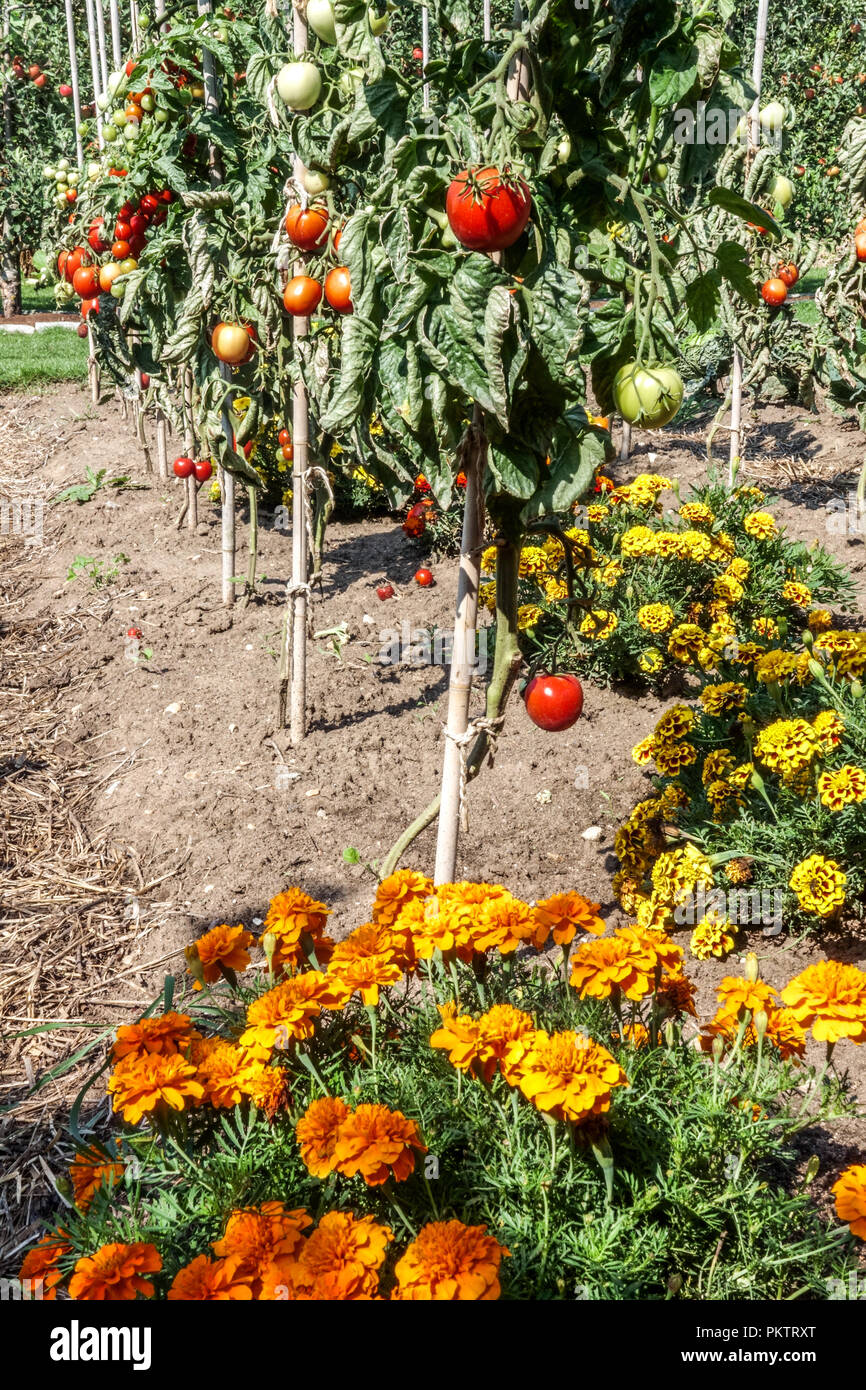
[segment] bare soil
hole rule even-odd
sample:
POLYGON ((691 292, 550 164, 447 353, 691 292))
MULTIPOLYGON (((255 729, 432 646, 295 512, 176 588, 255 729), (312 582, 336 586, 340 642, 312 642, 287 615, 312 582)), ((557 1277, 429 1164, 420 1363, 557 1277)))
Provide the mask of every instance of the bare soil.
MULTIPOLYGON (((201 491, 198 529, 176 529, 183 485, 145 473, 132 431, 110 399, 94 410, 81 387, 65 385, 30 398, 8 395, 0 405, 0 494, 25 487, 48 497, 84 477, 85 466, 133 476, 140 489, 102 489, 86 504, 65 503, 45 510, 44 544, 23 552, 19 538, 0 538, 0 546, 17 547, 15 625, 53 624, 63 633, 62 658, 34 640, 28 689, 51 703, 55 742, 88 781, 90 792, 82 818, 92 842, 112 846, 138 868, 116 903, 116 952, 104 930, 96 934, 97 954, 79 953, 79 989, 45 1004, 39 983, 10 1010, 15 1019, 72 1018, 101 1025, 133 1017, 159 991, 165 972, 183 973, 183 947, 219 921, 257 923, 274 894, 295 882, 330 905, 337 936, 367 919, 375 885, 373 867, 436 792, 442 756, 447 676, 443 666, 384 665, 379 655, 389 629, 450 628, 456 587, 455 565, 443 562, 429 591, 413 585, 418 553, 392 518, 331 525, 328 532, 322 591, 314 599, 309 657, 309 733, 297 748, 277 725, 277 653, 291 538, 260 519, 260 598, 228 610, 220 602, 219 512, 201 491), (69 580, 70 568, 83 557, 117 570, 115 581, 98 587, 84 574, 69 580), (131 660, 128 627, 139 626, 151 657, 131 660), (397 597, 380 603, 375 588, 387 576, 397 597), (358 849, 361 864, 344 862, 348 847, 358 849)), ((612 924, 622 920, 610 890, 614 832, 648 784, 630 757, 632 745, 651 731, 665 704, 652 695, 591 687, 578 725, 554 738, 535 728, 514 699, 492 763, 468 790, 469 828, 460 841, 459 875, 501 883, 529 900, 571 887, 597 901, 612 924)), ((779 497, 775 512, 796 538, 817 538, 852 568, 861 602, 866 602, 866 553, 861 536, 828 528, 828 504, 854 488, 862 459, 862 437, 839 422, 774 404, 749 419, 744 472, 779 497)), ((706 476, 703 427, 638 436, 630 462, 608 470, 623 480, 650 466, 691 484, 706 476)), ((807 963, 826 954, 866 965, 863 930, 828 935, 753 941, 766 979, 779 987, 807 963)), ((845 1163, 864 1159, 866 1124, 858 1118, 811 1137, 823 1160, 817 1188, 824 1190, 845 1163)), ((27 1077, 47 1064, 45 1039, 18 1040, 0 1104, 24 1092, 27 1077)), ((689 962, 705 1014, 714 1011, 713 986, 737 964, 689 962)), ((436 827, 416 840, 404 863, 431 870, 436 827)), ((846 1053, 861 1105, 866 1097, 865 1060, 852 1048, 846 1053)), ((79 1044, 79 1033, 53 1032, 51 1056, 79 1044)), ((245 570, 246 520, 239 514, 237 572, 245 570)), ((82 918, 72 907, 70 930, 82 931, 82 918)), ((480 681, 472 709, 484 709, 480 681)), ((0 748, 0 770, 12 751, 0 748)))

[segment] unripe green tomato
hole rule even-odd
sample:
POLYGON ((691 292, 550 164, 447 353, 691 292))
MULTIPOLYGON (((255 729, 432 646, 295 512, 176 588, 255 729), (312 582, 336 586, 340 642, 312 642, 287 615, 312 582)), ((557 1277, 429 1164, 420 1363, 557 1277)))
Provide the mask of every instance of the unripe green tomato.
POLYGON ((108 79, 108 91, 111 97, 114 97, 123 85, 125 80, 125 70, 119 70, 109 74, 108 79))
POLYGON ((69 159, 64 157, 58 161, 57 166, 58 171, 67 171, 70 167, 70 163, 69 159))
POLYGON ((112 99, 110 95, 106 92, 99 95, 96 99, 96 106, 100 112, 104 112, 108 110, 112 99))
POLYGON ((651 180, 655 183, 661 184, 665 182, 668 176, 669 170, 668 165, 663 162, 656 162, 652 167, 650 172, 651 180))
POLYGON ((77 127, 77 132, 79 136, 84 137, 88 134, 89 129, 88 122, 82 121, 77 127))
POLYGON ((570 160, 572 151, 572 144, 571 137, 566 133, 559 141, 557 145, 557 161, 561 164, 566 164, 570 160))
POLYGON ((783 207, 787 208, 792 201, 794 190, 791 180, 784 176, 780 175, 776 175, 772 181, 769 191, 771 197, 783 207))
POLYGON ((71 169, 67 175, 67 182, 70 187, 74 187, 78 184, 80 177, 80 172, 76 169, 71 169))
POLYGON ((118 284, 116 280, 111 287, 110 292, 111 296, 116 299, 119 300, 123 299, 125 292, 125 286, 118 284))
POLYGON ((125 109, 120 108, 110 113, 109 119, 115 126, 119 128, 124 126, 129 121, 125 109))
POLYGON ((322 42, 329 45, 336 44, 335 16, 331 0, 308 0, 306 11, 307 24, 322 42))
POLYGON ((119 133, 117 128, 113 123, 109 122, 102 127, 103 138, 110 143, 116 139, 119 133))
POLYGON ((157 108, 154 113, 154 120, 159 124, 166 124, 169 120, 169 112, 163 108, 157 108))
POLYGON ((140 104, 144 112, 153 112, 155 108, 155 99, 152 94, 147 93, 143 93, 140 99, 140 104))
POLYGON ((304 169, 301 178, 302 185, 309 195, 314 197, 326 191, 330 186, 330 180, 327 175, 317 170, 304 169))
POLYGON ((49 166, 45 166, 43 170, 43 178, 47 181, 54 181, 57 175, 55 169, 49 166))
POLYGON ((316 64, 308 61, 297 61, 285 64, 278 72, 276 82, 277 91, 286 106, 295 111, 305 111, 311 109, 320 98, 322 87, 322 75, 316 64))
POLYGON ((784 106, 779 101, 772 101, 760 111, 759 118, 761 129, 775 131, 784 129, 786 114, 784 106))
POLYGON ((58 179, 55 186, 55 193, 64 195, 68 190, 68 182, 64 179, 58 179))
POLYGON ((53 200, 55 206, 59 209, 66 208, 67 204, 65 193, 59 193, 61 194, 56 194, 53 200))
POLYGON ((92 179, 95 179, 99 177, 101 172, 101 165, 95 161, 91 161, 88 165, 87 169, 88 177, 92 179))
POLYGON ((382 35, 389 28, 391 16, 387 11, 384 15, 380 15, 372 7, 368 11, 368 17, 370 29, 372 34, 377 37, 382 35))
POLYGON ((140 125, 136 122, 129 122, 123 132, 124 139, 129 143, 133 143, 139 138, 140 132, 140 125))

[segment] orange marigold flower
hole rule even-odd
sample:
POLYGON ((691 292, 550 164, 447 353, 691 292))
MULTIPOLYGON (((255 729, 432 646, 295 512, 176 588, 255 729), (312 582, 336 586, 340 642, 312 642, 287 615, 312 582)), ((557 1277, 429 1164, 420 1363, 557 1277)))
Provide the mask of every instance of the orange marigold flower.
POLYGON ((155 1018, 143 1018, 131 1025, 123 1025, 118 1028, 111 1055, 117 1062, 128 1056, 140 1057, 149 1054, 173 1054, 187 1051, 191 1043, 198 1035, 193 1029, 190 1016, 170 1012, 155 1018))
POLYGON ((720 1011, 736 1019, 741 1019, 747 1012, 753 1015, 759 1011, 769 1012, 775 1005, 776 990, 761 980, 750 981, 744 977, 725 976, 717 987, 717 995, 720 1002, 720 1011))
POLYGON ((678 971, 663 974, 661 982, 656 992, 656 1000, 663 1017, 681 1018, 686 1014, 697 1018, 695 1002, 695 987, 690 979, 678 971))
POLYGON ((250 1005, 247 1014, 247 1027, 241 1036, 240 1043, 257 1060, 267 1060, 275 1046, 285 1050, 291 1039, 302 1040, 312 1036, 316 1019, 323 1008, 342 1008, 349 997, 349 991, 336 979, 315 970, 293 976, 269 990, 250 1005))
POLYGON ((485 1226, 468 1226, 458 1220, 432 1222, 424 1226, 396 1265, 397 1285, 391 1298, 403 1301, 493 1301, 500 1297, 499 1269, 502 1258, 510 1252, 488 1234, 485 1226))
POLYGON ((41 1296, 43 1301, 56 1301, 56 1287, 61 1281, 63 1277, 58 1267, 61 1258, 70 1252, 71 1248, 65 1231, 59 1229, 43 1236, 26 1254, 18 1272, 18 1279, 22 1282, 27 1281, 32 1288, 41 1286, 41 1296))
POLYGON ((339 1128, 350 1112, 344 1101, 337 1097, 324 1097, 312 1101, 296 1126, 295 1132, 303 1161, 313 1176, 323 1178, 334 1170, 334 1154, 339 1128))
POLYGON ((604 938, 579 945, 572 958, 570 982, 580 993, 581 997, 604 999, 623 994, 629 999, 638 1001, 653 991, 654 968, 648 958, 635 948, 633 942, 618 932, 614 937, 604 938))
POLYGON ((95 1150, 77 1152, 69 1169, 69 1174, 72 1184, 75 1204, 83 1213, 88 1210, 96 1194, 103 1185, 112 1186, 122 1178, 124 1171, 124 1164, 117 1162, 107 1162, 104 1155, 95 1150))
POLYGON ((495 948, 503 955, 513 953, 521 943, 530 939, 533 933, 533 919, 532 912, 528 905, 506 892, 500 896, 490 897, 483 904, 469 927, 469 938, 475 952, 482 953, 495 948))
MULTIPOLYGON (((805 1055, 806 1035, 789 1009, 778 1007, 769 1000, 763 1009, 768 1018, 765 1041, 777 1050, 782 1060, 801 1058, 805 1055)), ((726 1043, 733 1044, 739 1032, 739 1018, 721 1006, 711 1021, 703 1026, 698 1042, 703 1051, 711 1052, 714 1037, 721 1037, 726 1043)), ((743 1048, 757 1046, 758 1037, 754 1024, 750 1022, 744 1033, 741 1044, 743 1048)))
POLYGON ((276 938, 277 944, 273 957, 273 970, 294 969, 305 959, 305 946, 313 948, 321 966, 333 945, 324 932, 330 911, 325 904, 315 900, 298 887, 292 887, 275 896, 271 902, 263 923, 262 936, 269 934, 276 938))
POLYGON ((108 1082, 108 1092, 113 1095, 113 1109, 122 1113, 123 1120, 131 1124, 137 1124, 144 1114, 162 1106, 179 1111, 183 1110, 187 1099, 199 1102, 204 1095, 204 1088, 195 1078, 195 1067, 179 1054, 157 1054, 139 1056, 132 1055, 117 1064, 108 1082))
POLYGON ((393 1240, 393 1231, 387 1226, 378 1224, 371 1215, 357 1218, 346 1212, 332 1211, 322 1217, 315 1231, 308 1237, 290 1274, 294 1298, 333 1301, 371 1300, 378 1295, 379 1270, 385 1259, 388 1243, 393 1240))
MULTIPOLYGON (((254 942, 254 936, 242 924, 234 926, 220 924, 206 933, 195 942, 196 951, 203 970, 204 982, 211 983, 220 978, 224 970, 244 972, 251 962, 247 948, 254 942)), ((193 988, 199 991, 203 986, 199 980, 195 980, 193 988)))
POLYGON ((452 959, 459 954, 471 959, 472 950, 469 940, 469 930, 470 920, 454 905, 437 897, 418 905, 420 909, 417 916, 414 908, 406 908, 399 918, 400 926, 407 925, 411 931, 413 949, 417 959, 431 959, 438 948, 446 960, 452 959))
POLYGON ((248 1301, 253 1297, 249 1283, 236 1281, 235 1276, 240 1262, 237 1257, 212 1260, 206 1255, 201 1255, 178 1271, 167 1293, 167 1301, 248 1301))
POLYGON ((628 1084, 625 1073, 608 1050, 578 1032, 560 1032, 549 1035, 543 1030, 536 1030, 510 1045, 503 1060, 503 1072, 509 1084, 517 1086, 538 1110, 551 1114, 556 1119, 579 1123, 610 1110, 612 1087, 628 1084))
POLYGON ((431 1047, 449 1050, 449 1062, 459 1070, 475 1074, 489 1084, 508 1048, 516 1040, 534 1031, 531 1016, 508 1004, 493 1006, 476 1021, 467 1015, 457 1015, 454 1002, 439 1006, 443 1026, 434 1032, 430 1039, 431 1047))
POLYGON ((196 1067, 196 1078, 205 1090, 201 1101, 217 1108, 232 1108, 243 1101, 245 1093, 244 1075, 248 1060, 245 1053, 233 1043, 220 1038, 213 1038, 194 1046, 190 1059, 196 1067))
POLYGON ((110 1301, 133 1301, 139 1294, 152 1298, 155 1286, 144 1275, 158 1272, 162 1267, 162 1260, 155 1247, 148 1243, 112 1243, 103 1246, 91 1256, 80 1259, 76 1264, 69 1286, 70 1297, 75 1300, 110 1301))
POLYGON ((845 1170, 831 1189, 835 1197, 836 1211, 840 1220, 848 1224, 853 1235, 866 1240, 866 1165, 853 1165, 845 1170))
POLYGON ((552 934, 555 944, 562 945, 570 943, 578 932, 601 934, 604 930, 604 923, 599 914, 600 904, 592 902, 576 892, 567 892, 553 895, 535 904, 532 911, 535 927, 532 940, 535 946, 541 949, 552 934))
POLYGON ((284 1068, 278 1065, 272 1066, 246 1055, 242 1075, 242 1086, 245 1094, 259 1110, 263 1111, 267 1118, 273 1120, 278 1113, 287 1108, 289 1101, 289 1087, 288 1076, 284 1068))
POLYGON ((348 1178, 360 1174, 369 1186, 382 1185, 392 1174, 396 1182, 406 1180, 415 1168, 415 1152, 426 1153, 427 1149, 421 1140, 415 1122, 399 1112, 380 1104, 362 1104, 340 1124, 333 1153, 333 1168, 348 1178))
POLYGON ((809 966, 790 982, 781 995, 782 1000, 791 1010, 798 1023, 805 1028, 811 1027, 815 1039, 832 1045, 846 1037, 856 1044, 866 1043, 866 974, 855 966, 834 960, 824 960, 809 966))
POLYGON ((393 925, 402 910, 408 903, 428 898, 433 892, 433 881, 418 872, 406 869, 397 871, 380 882, 378 886, 372 912, 373 921, 385 927, 393 925))
POLYGON ((364 1005, 378 1006, 380 986, 390 986, 399 982, 403 973, 396 959, 398 940, 381 924, 369 923, 361 926, 335 946, 327 972, 343 983, 350 992, 360 991, 364 1005))
POLYGON ((249 1283, 255 1299, 261 1291, 263 1280, 279 1275, 285 1280, 304 1242, 303 1231, 312 1224, 312 1219, 304 1209, 287 1209, 281 1201, 263 1203, 260 1208, 236 1211, 230 1216, 223 1238, 213 1243, 214 1253, 221 1258, 235 1258, 238 1262, 233 1274, 234 1281, 249 1283))
POLYGON ((449 1055, 448 1059, 452 1066, 461 1071, 468 1071, 472 1064, 479 1057, 481 1041, 481 1024, 468 1015, 458 1015, 456 1005, 452 1000, 442 1005, 437 1006, 442 1019, 442 1024, 430 1037, 430 1047, 447 1050, 449 1055))

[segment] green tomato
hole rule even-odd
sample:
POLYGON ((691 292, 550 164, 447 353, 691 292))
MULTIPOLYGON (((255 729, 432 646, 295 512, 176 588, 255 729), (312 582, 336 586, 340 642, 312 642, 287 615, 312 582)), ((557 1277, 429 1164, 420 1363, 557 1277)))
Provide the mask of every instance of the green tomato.
POLYGON ((68 158, 63 158, 58 161, 57 166, 57 171, 67 172, 70 168, 70 162, 68 158))
POLYGON ((79 136, 84 137, 88 134, 89 129, 88 122, 82 121, 77 127, 77 132, 79 136))
POLYGON ((780 175, 776 175, 772 181, 769 191, 772 198, 783 207, 787 208, 790 204, 793 198, 794 188, 791 180, 784 176, 780 175))
POLYGON ((560 164, 567 164, 571 158, 572 150, 572 143, 570 135, 566 134, 558 141, 557 148, 557 162, 560 164))
POLYGON ((306 11, 307 24, 322 42, 329 45, 336 44, 335 16, 331 0, 308 0, 306 11))
POLYGON ((650 173, 651 180, 655 183, 661 184, 665 182, 668 176, 669 170, 668 165, 663 162, 656 162, 652 167, 650 173))
POLYGON ((115 96, 122 86, 125 80, 125 70, 119 70, 109 74, 108 79, 108 91, 111 97, 115 96))
POLYGON ((278 73, 276 83, 278 93, 286 106, 295 111, 305 111, 311 109, 320 98, 322 87, 322 78, 319 68, 312 62, 300 61, 285 64, 278 73))
POLYGON ((344 96, 352 97, 357 86, 363 82, 365 74, 363 69, 359 67, 353 67, 343 71, 338 80, 338 85, 341 92, 344 96))
POLYGON ((112 99, 110 95, 106 92, 99 95, 96 99, 96 106, 100 112, 104 112, 108 110, 112 99))
POLYGON ((154 120, 159 124, 166 124, 169 120, 169 112, 163 108, 157 108, 154 113, 154 120))
POLYGON ((330 187, 330 180, 327 175, 317 170, 304 169, 300 179, 305 190, 312 198, 324 192, 330 187))
POLYGON ((56 208, 61 209, 68 207, 65 193, 60 193, 55 195, 53 201, 56 208))
POLYGON ((613 393, 617 410, 626 421, 648 429, 659 428, 673 420, 682 402, 684 391, 683 383, 677 371, 671 367, 659 366, 647 368, 631 362, 621 367, 614 378, 613 393))
POLYGON ((43 179, 50 182, 55 180, 57 175, 56 170, 49 166, 45 166, 43 170, 43 179))
POLYGON ((55 186, 55 193, 64 195, 68 190, 69 185, 65 179, 57 179, 55 186))
POLYGON ((70 187, 74 187, 78 184, 80 177, 80 172, 76 169, 71 169, 67 175, 67 182, 70 187))
POLYGON ((783 130, 787 113, 784 107, 778 100, 770 103, 760 111, 759 119, 762 129, 772 131, 783 130))
POLYGON ((381 16, 372 6, 368 11, 368 17, 370 29, 372 34, 377 37, 382 35, 388 28, 390 24, 391 16, 388 12, 381 16))
POLYGON ((144 112, 153 112, 155 108, 155 99, 153 95, 145 92, 141 95, 140 104, 144 112))
POLYGON ((117 127, 112 123, 110 122, 103 125, 102 130, 104 140, 109 143, 113 142, 117 137, 119 133, 117 127))
POLYGON ((112 124, 119 128, 127 124, 129 119, 126 113, 125 109, 120 108, 112 112, 108 118, 112 124))
POLYGON ((117 283, 117 279, 110 287, 110 293, 112 297, 118 300, 123 299, 125 292, 125 287, 117 283))

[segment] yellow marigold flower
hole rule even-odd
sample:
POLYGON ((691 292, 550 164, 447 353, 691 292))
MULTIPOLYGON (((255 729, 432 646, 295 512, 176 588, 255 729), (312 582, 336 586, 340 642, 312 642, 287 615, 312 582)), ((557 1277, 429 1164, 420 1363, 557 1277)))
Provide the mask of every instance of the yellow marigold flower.
POLYGON ((655 674, 662 668, 664 661, 663 655, 657 648, 651 647, 645 650, 638 660, 638 664, 641 670, 646 674, 650 675, 655 674))
POLYGON ((635 1001, 642 999, 654 989, 652 975, 638 954, 634 952, 631 941, 618 935, 578 945, 572 957, 570 982, 583 998, 605 999, 622 995, 635 1001))
POLYGON ((711 917, 704 917, 696 926, 690 938, 690 949, 693 956, 701 961, 713 958, 723 959, 733 950, 735 942, 728 925, 727 921, 719 921, 711 917))
POLYGON ((719 779, 709 783, 706 793, 712 809, 714 819, 722 820, 733 814, 739 806, 745 804, 744 799, 736 788, 729 782, 719 779))
POLYGON ((507 893, 486 900, 469 928, 470 943, 475 952, 483 953, 494 948, 504 955, 513 953, 521 943, 532 938, 534 927, 533 913, 527 904, 507 893))
POLYGON ((831 629, 833 624, 833 619, 832 615, 828 610, 819 608, 812 611, 807 618, 807 625, 810 631, 814 634, 821 634, 831 629))
POLYGON ((587 507, 587 517, 590 523, 599 524, 609 515, 609 508, 602 504, 593 504, 587 507))
POLYGON ((741 600, 745 592, 741 583, 733 575, 725 574, 716 578, 713 582, 713 592, 717 598, 730 605, 734 605, 741 600))
POLYGON ((811 591, 804 583, 793 581, 786 581, 782 589, 782 598, 800 607, 807 607, 812 601, 811 591))
POLYGON ((711 558, 713 543, 709 536, 702 532, 693 530, 687 530, 681 533, 680 539, 683 553, 686 558, 697 564, 704 564, 711 558))
POLYGON ((683 768, 696 763, 698 754, 696 748, 686 740, 678 743, 656 741, 656 746, 654 756, 657 769, 662 776, 677 777, 683 768))
POLYGON ((290 1040, 302 1040, 312 1036, 316 1019, 323 1009, 338 1009, 343 1007, 350 996, 350 991, 341 981, 317 971, 309 971, 295 976, 276 986, 252 1002, 247 1011, 247 1026, 240 1038, 240 1043, 256 1060, 267 1060, 274 1048, 285 1049, 290 1040))
POLYGON ((737 885, 747 884, 754 878, 753 861, 742 857, 728 861, 723 872, 730 883, 737 885))
POLYGON ((767 685, 780 682, 797 676, 799 659, 796 654, 778 649, 773 649, 759 656, 754 663, 754 670, 756 678, 762 683, 767 685))
POLYGON ((479 606, 490 612, 496 611, 496 586, 495 582, 483 582, 479 584, 478 593, 478 600, 479 606))
POLYGON ((646 766, 653 760, 656 749, 656 739, 654 735, 649 735, 632 748, 632 758, 638 766, 646 766))
POLYGON ((699 698, 707 714, 718 717, 732 712, 742 706, 748 693, 746 686, 738 682, 724 682, 708 685, 702 690, 699 698))
POLYGON ((580 1033, 570 1031, 548 1034, 543 1030, 538 1030, 512 1043, 503 1061, 503 1073, 510 1085, 517 1086, 539 1111, 550 1114, 554 1119, 579 1124, 610 1109, 613 1087, 628 1084, 625 1073, 607 1049, 580 1033))
POLYGON ((668 850, 658 856, 653 867, 651 877, 654 888, 668 901, 674 905, 680 904, 699 887, 713 887, 712 869, 706 856, 690 842, 684 848, 668 850))
POLYGON ((360 992, 364 1006, 375 1007, 379 1004, 379 988, 393 986, 402 978, 402 962, 397 960, 398 940, 379 922, 362 925, 334 947, 328 967, 328 974, 344 985, 348 992, 360 992))
POLYGON ((519 606, 517 615, 518 627, 519 631, 526 631, 535 628, 544 616, 544 610, 536 604, 524 604, 519 606))
POLYGON ((237 1259, 211 1259, 206 1255, 200 1255, 178 1271, 166 1295, 168 1301, 248 1301, 252 1299, 252 1291, 249 1284, 235 1279, 239 1263, 237 1259))
POLYGON ((278 1065, 272 1066, 246 1055, 245 1065, 242 1074, 242 1082, 244 1093, 252 1102, 255 1107, 263 1112, 267 1118, 273 1120, 277 1114, 286 1109, 289 1101, 288 1076, 286 1070, 278 1065))
POLYGON ((592 640, 607 640, 617 628, 619 620, 616 614, 602 609, 595 609, 591 613, 587 613, 581 622, 579 630, 582 635, 592 640))
POLYGON ((640 900, 640 881, 621 869, 614 874, 612 881, 612 890, 615 898, 626 912, 630 914, 636 913, 638 904, 640 900))
POLYGON ((652 553, 663 559, 688 559, 688 548, 682 534, 671 532, 656 532, 655 537, 655 544, 652 553))
POLYGON ((519 563, 519 576, 525 578, 541 578, 548 569, 548 557, 541 546, 525 546, 521 551, 519 563))
POLYGON ((550 577, 545 580, 541 587, 548 602, 553 603, 566 599, 568 596, 568 587, 565 579, 559 579, 554 577, 550 577))
POLYGON ((668 642, 668 651, 678 662, 687 663, 694 659, 705 644, 705 635, 699 627, 692 623, 681 623, 671 631, 668 642))
MULTIPOLYGON (((254 936, 242 924, 234 926, 220 924, 206 933, 195 942, 196 951, 203 970, 204 981, 210 983, 219 979, 225 970, 244 972, 251 961, 247 948, 254 942, 254 936)), ((197 991, 204 986, 197 978, 192 985, 197 991)))
POLYGON ((675 613, 667 604, 659 603, 650 603, 639 608, 637 614, 637 621, 642 628, 655 634, 660 634, 668 630, 675 620, 675 613))
POLYGON ((845 895, 846 875, 835 861, 814 853, 798 864, 793 871, 789 882, 803 910, 824 917, 829 917, 844 905, 845 895))
POLYGON ((551 936, 557 945, 569 944, 578 932, 601 934, 604 930, 604 921, 599 915, 600 904, 592 901, 575 892, 567 892, 553 895, 536 903, 532 909, 534 928, 531 941, 540 950, 551 936))
POLYGON ((695 986, 679 969, 664 974, 656 993, 656 1004, 663 1017, 681 1019, 687 1014, 693 1017, 697 1016, 695 1001, 695 986))
POLYGON ((745 559, 741 557, 736 556, 729 561, 726 572, 735 578, 742 584, 749 577, 751 567, 749 562, 745 559))
POLYGON ((844 1170, 831 1190, 835 1197, 836 1213, 840 1220, 848 1224, 852 1234, 862 1239, 866 1239, 866 1165, 851 1165, 844 1170))
POLYGON ((840 811, 845 805, 860 803, 866 800, 866 771, 854 765, 846 764, 834 771, 821 773, 818 779, 817 787, 821 802, 831 810, 840 811))
POLYGON ((612 1040, 616 1042, 625 1042, 636 1048, 648 1046, 650 1034, 644 1023, 638 1022, 634 1023, 628 1022, 623 1025, 622 1035, 616 1030, 612 1030, 611 1035, 612 1040))
POLYGON ((744 528, 748 535, 761 540, 769 539, 777 533, 776 523, 772 515, 764 511, 757 510, 746 515, 743 522, 744 528))
POLYGON ((70 1299, 81 1301, 134 1301, 138 1295, 153 1297, 154 1285, 145 1275, 158 1272, 162 1267, 161 1256, 152 1244, 139 1242, 130 1244, 116 1243, 103 1245, 94 1255, 78 1259, 69 1286, 70 1299))
POLYGON ((183 1111, 187 1100, 200 1101, 204 1095, 204 1088, 196 1079, 195 1067, 178 1053, 153 1053, 139 1056, 132 1053, 118 1063, 109 1080, 107 1090, 112 1096, 113 1109, 129 1124, 137 1124, 145 1114, 160 1108, 183 1111))
POLYGON ((341 1098, 327 1096, 312 1101, 296 1125, 295 1132, 302 1160, 312 1175, 324 1179, 334 1168, 334 1151, 340 1126, 350 1113, 349 1108, 341 1098))
POLYGON ((509 1046, 518 1039, 534 1030, 531 1016, 509 1005, 495 1005, 475 1021, 468 1015, 458 1015, 454 1002, 438 1006, 443 1025, 430 1036, 431 1047, 448 1051, 449 1061, 456 1069, 476 1075, 489 1084, 509 1046))
POLYGON ((494 1301, 500 1297, 499 1267, 502 1258, 510 1252, 488 1234, 485 1226, 468 1226, 457 1220, 427 1223, 395 1266, 397 1284, 391 1299, 403 1301, 494 1301))
POLYGON ((483 550, 480 561, 480 568, 482 573, 492 576, 496 571, 498 551, 500 548, 495 545, 490 545, 483 550))
POLYGON ((844 721, 835 710, 826 710, 819 713, 812 722, 812 727, 818 740, 820 749, 824 753, 832 752, 839 744, 845 729, 844 721))
POLYGON ((693 525, 709 525, 714 521, 715 517, 711 509, 703 503, 695 502, 690 502, 682 505, 679 510, 680 517, 693 525))
POLYGON ((619 579, 624 574, 624 567, 617 561, 611 561, 601 568, 599 575, 601 582, 607 587, 612 588, 616 585, 619 579))
POLYGON ((153 1054, 169 1055, 186 1052, 192 1041, 199 1036, 193 1028, 190 1016, 172 1011, 154 1018, 143 1018, 131 1025, 122 1025, 118 1028, 116 1038, 112 1048, 112 1057, 116 1062, 128 1057, 143 1057, 153 1054))
POLYGON ((801 718, 787 720, 781 719, 772 722, 760 731, 754 744, 755 757, 767 767, 779 774, 786 783, 790 783, 800 774, 806 771, 820 751, 819 739, 812 726, 801 718))
POLYGON ((770 1012, 775 1005, 777 991, 761 979, 751 980, 744 976, 727 976, 722 979, 717 988, 717 996, 720 1002, 721 1011, 737 1021, 742 1020, 747 1013, 753 1017, 759 1011, 770 1012))
POLYGON ((737 487, 735 496, 749 499, 760 503, 764 501, 766 495, 762 489, 755 485, 737 487))
POLYGON ((866 1043, 866 974, 856 966, 833 960, 824 960, 808 966, 782 990, 781 998, 801 1026, 811 1029, 816 1040, 834 1044, 846 1038, 857 1044, 866 1043))
POLYGON ((398 1182, 406 1180, 415 1168, 415 1152, 422 1154, 428 1152, 418 1133, 416 1124, 399 1110, 393 1111, 381 1104, 362 1104, 345 1118, 338 1128, 333 1154, 333 1169, 346 1177, 360 1175, 368 1186, 382 1186, 391 1176, 398 1182))
POLYGON ((664 741, 682 738, 693 729, 696 719, 694 711, 688 706, 681 704, 677 704, 665 712, 655 727, 655 735, 657 739, 664 741))
POLYGON ((766 638, 775 640, 779 638, 780 634, 780 630, 776 621, 772 617, 766 616, 755 618, 752 626, 758 634, 766 638))
POLYGON ((112 1187, 122 1179, 125 1170, 123 1163, 107 1161, 103 1154, 96 1149, 76 1152, 74 1159, 69 1168, 69 1174, 72 1184, 75 1205, 83 1212, 87 1212, 97 1192, 104 1187, 112 1187))
POLYGON ((674 929, 675 923, 670 903, 661 895, 654 890, 648 897, 641 897, 633 910, 639 927, 647 931, 667 933, 674 929))
POLYGON ((430 896, 433 891, 432 880, 418 872, 410 870, 398 870, 378 884, 372 912, 372 921, 386 927, 392 925, 408 902, 414 899, 422 900, 430 896))
POLYGON ((633 527, 624 532, 620 540, 620 547, 622 554, 631 557, 638 557, 653 554, 656 547, 656 535, 649 527, 641 525, 633 527))
POLYGON ((385 1259, 388 1243, 394 1239, 391 1227, 378 1224, 371 1215, 357 1218, 344 1211, 331 1211, 322 1216, 316 1229, 306 1240, 290 1273, 289 1297, 293 1299, 325 1301, 368 1301, 376 1298, 378 1293, 379 1270, 385 1259))

